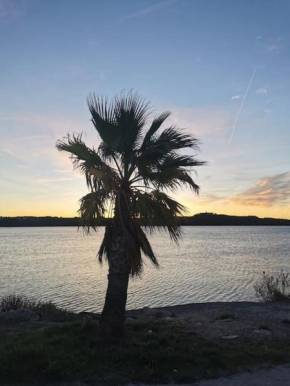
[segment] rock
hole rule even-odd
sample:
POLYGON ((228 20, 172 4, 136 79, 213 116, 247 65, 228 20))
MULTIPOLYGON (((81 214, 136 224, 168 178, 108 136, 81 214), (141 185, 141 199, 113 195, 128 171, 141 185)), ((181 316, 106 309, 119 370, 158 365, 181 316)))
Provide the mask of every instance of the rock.
POLYGON ((153 335, 153 331, 152 330, 148 330, 146 334, 146 335, 151 336, 153 335))
POLYGON ((171 322, 174 321, 173 317, 169 316, 167 316, 163 319, 167 322, 171 322))
POLYGON ((172 313, 170 311, 162 309, 157 309, 159 308, 152 309, 149 307, 144 307, 143 310, 144 315, 149 316, 153 316, 159 318, 171 317, 172 315, 172 313))
POLYGON ((24 309, 23 308, 16 310, 12 310, 4 312, 0 314, 0 320, 39 320, 39 317, 35 312, 28 309, 24 309))
POLYGON ((238 338, 238 335, 229 335, 227 336, 223 336, 222 339, 225 339, 230 340, 238 338))
POLYGON ((254 330, 254 331, 258 336, 263 337, 268 337, 272 336, 272 335, 271 331, 263 329, 259 329, 261 330, 254 330))

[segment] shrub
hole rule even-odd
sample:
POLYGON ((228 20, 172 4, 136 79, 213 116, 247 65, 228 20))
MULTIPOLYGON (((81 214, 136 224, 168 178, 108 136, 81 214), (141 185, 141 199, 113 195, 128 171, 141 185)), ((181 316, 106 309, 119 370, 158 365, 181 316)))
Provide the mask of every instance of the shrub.
POLYGON ((13 294, 5 296, 0 299, 0 312, 4 312, 12 310, 17 310, 23 308, 29 309, 33 311, 42 316, 64 312, 66 312, 65 310, 59 307, 51 302, 45 302, 37 301, 29 299, 21 295, 13 294))
POLYGON ((6 296, 5 296, 1 298, 0 303, 0 312, 4 312, 12 310, 17 310, 21 308, 25 308, 30 309, 34 308, 36 306, 36 302, 34 301, 29 300, 23 296, 14 294, 6 296))
POLYGON ((289 273, 284 273, 282 269, 278 276, 269 275, 264 272, 261 279, 254 285, 255 292, 258 299, 263 302, 271 302, 286 301, 290 301, 290 278, 289 273))

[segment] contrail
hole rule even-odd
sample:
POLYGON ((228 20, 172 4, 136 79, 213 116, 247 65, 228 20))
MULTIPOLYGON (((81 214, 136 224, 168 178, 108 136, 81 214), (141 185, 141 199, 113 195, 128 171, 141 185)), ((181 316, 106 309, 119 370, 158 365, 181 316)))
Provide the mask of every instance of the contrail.
POLYGON ((246 91, 244 95, 238 111, 236 116, 232 131, 229 141, 229 143, 230 145, 236 128, 240 113, 241 113, 244 103, 246 99, 251 86, 253 80, 257 69, 255 68, 253 71, 252 75, 248 84, 246 91))

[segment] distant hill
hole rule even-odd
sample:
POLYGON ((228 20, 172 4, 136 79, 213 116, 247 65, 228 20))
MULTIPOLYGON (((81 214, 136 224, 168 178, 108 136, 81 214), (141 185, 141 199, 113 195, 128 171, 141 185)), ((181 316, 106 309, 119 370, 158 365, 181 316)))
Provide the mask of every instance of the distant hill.
MULTIPOLYGON (((261 218, 254 216, 230 216, 221 214, 207 213, 202 213, 187 217, 180 217, 180 224, 184 226, 276 226, 283 225, 290 226, 290 220, 269 218, 261 218)), ((72 218, 52 217, 49 216, 43 217, 23 216, 25 217, 0 217, 0 227, 43 227, 66 226, 79 226, 79 218, 77 217, 72 218)), ((98 223, 99 226, 107 225, 111 220, 105 218, 98 223)))
POLYGON ((181 225, 193 225, 204 226, 202 225, 211 226, 248 226, 274 226, 285 225, 290 226, 290 220, 283 219, 267 218, 260 218, 256 216, 231 216, 222 214, 208 213, 202 213, 189 217, 185 217, 181 218, 181 225))

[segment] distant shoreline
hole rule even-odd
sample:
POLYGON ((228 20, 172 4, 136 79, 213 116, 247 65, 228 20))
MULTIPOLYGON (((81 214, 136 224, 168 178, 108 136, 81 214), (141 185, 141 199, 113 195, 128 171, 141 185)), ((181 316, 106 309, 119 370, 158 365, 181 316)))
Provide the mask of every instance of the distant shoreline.
MULTIPOLYGON (((290 220, 285 219, 265 218, 261 218, 254 216, 232 216, 220 214, 208 213, 201 213, 193 216, 180 217, 179 220, 181 226, 290 226, 290 220)), ((18 217, 0 217, 0 227, 41 227, 76 226, 80 226, 80 219, 77 217, 71 218, 67 218, 46 216, 42 217, 24 216, 20 216, 18 217)), ((111 219, 107 218, 103 218, 96 223, 97 226, 105 226, 111 223, 111 219)))

